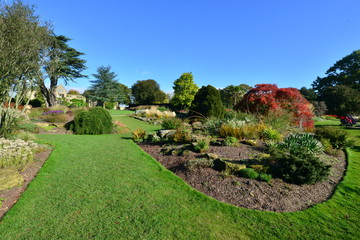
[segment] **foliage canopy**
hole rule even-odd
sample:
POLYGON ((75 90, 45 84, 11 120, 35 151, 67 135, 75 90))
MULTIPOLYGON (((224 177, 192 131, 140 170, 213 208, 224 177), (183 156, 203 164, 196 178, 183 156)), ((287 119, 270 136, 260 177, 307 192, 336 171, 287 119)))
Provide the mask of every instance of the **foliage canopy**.
POLYGON ((193 80, 193 76, 191 72, 187 73, 183 73, 178 79, 174 81, 174 85, 173 87, 174 91, 174 95, 172 99, 171 100, 171 104, 174 106, 182 108, 187 107, 189 107, 194 99, 195 95, 199 88, 198 87, 194 82, 193 80))
POLYGON ((190 114, 193 115, 199 115, 199 114, 205 117, 214 117, 219 118, 223 117, 224 113, 224 108, 221 99, 219 91, 211 85, 206 85, 208 86, 204 86, 198 90, 192 103, 190 109, 190 114))
POLYGON ((140 80, 135 83, 131 88, 132 94, 135 99, 135 103, 138 104, 148 104, 161 103, 165 101, 166 95, 163 91, 160 90, 160 86, 159 85, 156 81, 152 79, 147 79, 149 80, 140 80))
POLYGON ((244 96, 240 103, 235 106, 235 109, 247 112, 256 113, 263 115, 267 115, 269 112, 286 111, 291 112, 294 118, 294 124, 299 125, 303 127, 313 127, 312 113, 309 102, 300 94, 299 90, 292 88, 279 88, 274 84, 258 84, 252 89, 247 93, 244 96))

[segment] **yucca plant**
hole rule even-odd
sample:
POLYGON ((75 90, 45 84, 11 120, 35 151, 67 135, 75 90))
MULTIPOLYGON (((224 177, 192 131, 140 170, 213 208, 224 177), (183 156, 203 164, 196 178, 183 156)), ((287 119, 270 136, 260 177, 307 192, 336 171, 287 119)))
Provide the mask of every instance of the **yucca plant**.
POLYGON ((287 150, 291 153, 295 152, 300 148, 301 148, 308 153, 316 154, 323 151, 323 149, 320 143, 313 135, 307 134, 293 134, 284 139, 284 142, 276 144, 276 147, 280 149, 281 150, 287 150))

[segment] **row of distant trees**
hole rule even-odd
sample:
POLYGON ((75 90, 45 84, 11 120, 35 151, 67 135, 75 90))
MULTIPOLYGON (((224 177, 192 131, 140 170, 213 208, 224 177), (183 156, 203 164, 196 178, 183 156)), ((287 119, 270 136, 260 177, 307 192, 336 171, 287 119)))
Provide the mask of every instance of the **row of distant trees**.
MULTIPOLYGON (((316 115, 320 116, 326 113, 339 115, 356 114, 360 114, 360 50, 357 50, 338 61, 325 73, 325 77, 318 77, 313 83, 311 88, 302 87, 299 92, 313 105, 313 109, 316 115)), ((92 92, 94 100, 107 101, 111 101, 117 99, 118 102, 131 103, 131 98, 135 104, 146 104, 163 103, 166 99, 169 100, 170 104, 179 109, 189 108, 199 88, 194 81, 194 78, 191 72, 183 73, 179 78, 174 81, 174 94, 171 99, 167 99, 167 95, 161 90, 159 84, 154 80, 139 80, 129 89, 124 85, 116 82, 116 74, 110 71, 110 67, 100 67, 97 74, 92 75, 98 80, 92 81, 93 85, 91 89, 87 91, 85 95, 92 92), (106 83, 105 79, 111 79, 108 84, 108 87, 104 87, 106 83), (109 96, 107 99, 101 96, 109 96), (118 97, 110 97, 116 95, 118 97)), ((250 90, 257 91, 256 95, 263 95, 267 92, 267 96, 274 95, 278 90, 271 85, 258 85, 254 88, 245 84, 235 85, 231 85, 219 90, 222 103, 225 108, 234 109, 243 99, 243 98, 250 90)), ((296 91, 292 87, 289 91, 294 93, 285 95, 290 99, 296 91)))

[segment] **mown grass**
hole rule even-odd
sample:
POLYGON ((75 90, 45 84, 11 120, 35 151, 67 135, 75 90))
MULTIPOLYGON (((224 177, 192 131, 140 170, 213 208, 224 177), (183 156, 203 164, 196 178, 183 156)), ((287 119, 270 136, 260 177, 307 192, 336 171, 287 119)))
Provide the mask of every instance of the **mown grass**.
MULTIPOLYGON (((5 216, 0 225, 0 239, 355 239, 359 239, 358 223, 360 219, 359 182, 360 162, 360 145, 349 151, 349 168, 344 179, 330 200, 304 211, 289 213, 264 212, 240 208, 219 202, 192 189, 179 178, 158 163, 124 135, 81 136, 77 135, 41 135, 42 140, 53 143, 56 147, 38 175, 11 211, 5 216)), ((141 127, 149 131, 157 128, 124 116, 120 118, 132 129, 141 127)), ((360 131, 351 129, 352 137, 360 137, 360 131)))

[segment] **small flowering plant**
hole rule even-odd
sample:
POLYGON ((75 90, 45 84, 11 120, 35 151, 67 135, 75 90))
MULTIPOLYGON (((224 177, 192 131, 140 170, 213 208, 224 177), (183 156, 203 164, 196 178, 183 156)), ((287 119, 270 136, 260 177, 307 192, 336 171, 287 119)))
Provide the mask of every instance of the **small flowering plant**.
POLYGON ((9 166, 15 167, 20 170, 24 168, 27 164, 33 161, 34 151, 39 145, 31 141, 24 141, 19 139, 15 140, 9 140, 4 138, 0 138, 0 168, 11 167, 9 166))

